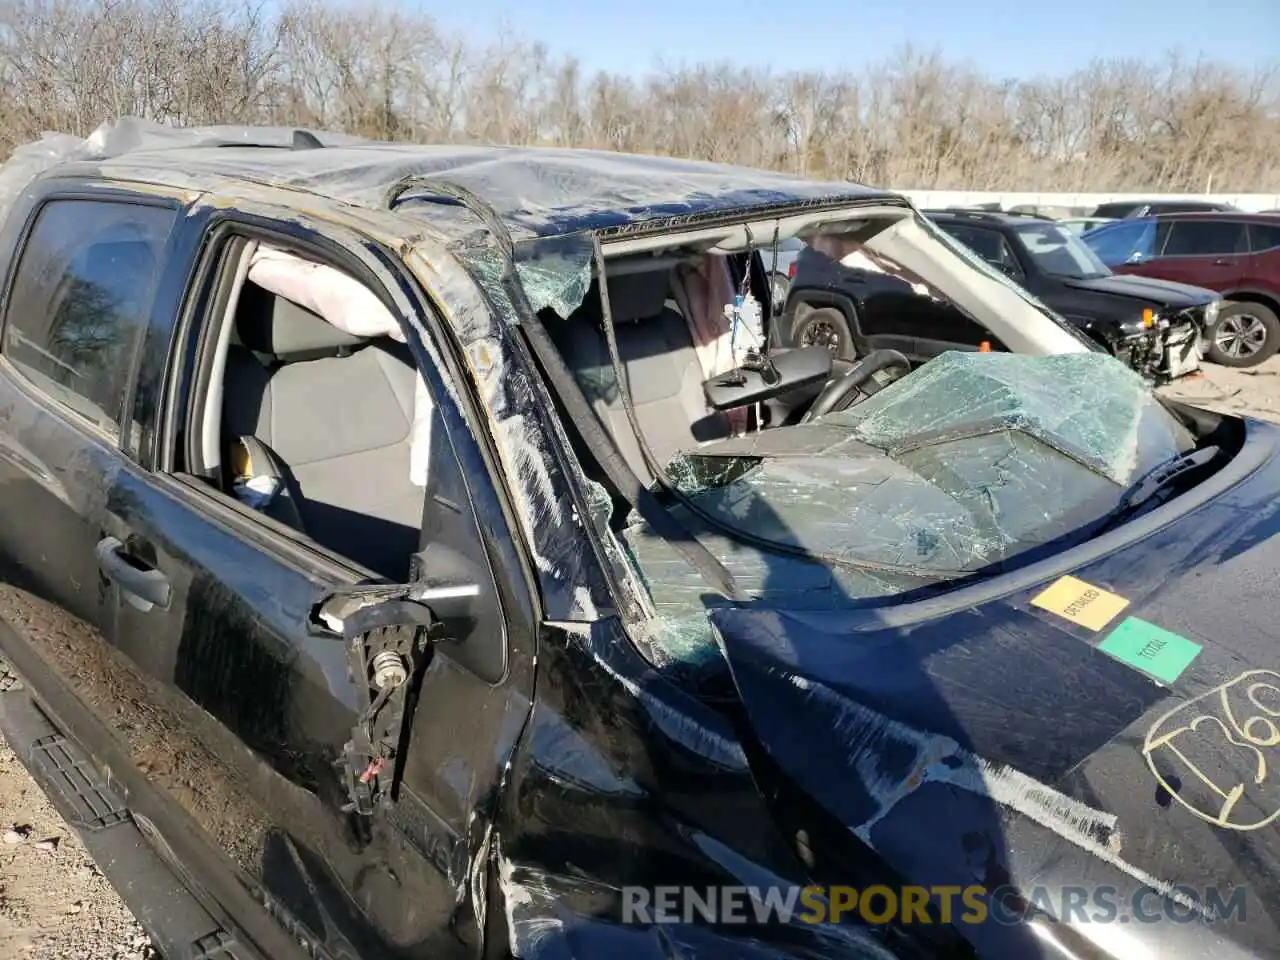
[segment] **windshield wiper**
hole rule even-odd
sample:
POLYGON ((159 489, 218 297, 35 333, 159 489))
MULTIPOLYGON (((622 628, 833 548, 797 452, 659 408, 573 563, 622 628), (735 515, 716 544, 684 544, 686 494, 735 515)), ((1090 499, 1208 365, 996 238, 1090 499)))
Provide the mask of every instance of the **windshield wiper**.
POLYGON ((1090 536, 1095 536, 1140 510, 1142 506, 1190 471, 1206 466, 1220 455, 1220 448, 1214 444, 1179 454, 1155 466, 1127 488, 1116 505, 1091 526, 1090 536))

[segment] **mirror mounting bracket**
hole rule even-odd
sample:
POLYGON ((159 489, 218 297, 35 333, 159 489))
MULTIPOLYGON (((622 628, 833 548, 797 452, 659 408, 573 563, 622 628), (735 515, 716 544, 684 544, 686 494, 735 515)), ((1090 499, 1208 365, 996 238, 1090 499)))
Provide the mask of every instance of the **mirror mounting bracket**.
POLYGON ((342 636, 347 648, 348 676, 355 687, 358 715, 336 764, 347 799, 341 811, 366 822, 380 806, 394 802, 403 774, 403 764, 420 684, 434 654, 435 645, 444 639, 436 608, 468 603, 480 592, 477 585, 412 584, 361 586, 327 595, 313 610, 313 622, 342 636))

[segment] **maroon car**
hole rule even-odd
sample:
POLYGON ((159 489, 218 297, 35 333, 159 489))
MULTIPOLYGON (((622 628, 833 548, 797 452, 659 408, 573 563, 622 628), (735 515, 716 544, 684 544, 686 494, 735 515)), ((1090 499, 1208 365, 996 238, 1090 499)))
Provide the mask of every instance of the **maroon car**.
POLYGON ((1225 302, 1212 328, 1207 332, 1209 360, 1233 367, 1252 367, 1264 361, 1280 349, 1280 213, 1209 212, 1173 214, 1116 221, 1088 232, 1082 238, 1113 271, 1192 284, 1221 292, 1225 302))

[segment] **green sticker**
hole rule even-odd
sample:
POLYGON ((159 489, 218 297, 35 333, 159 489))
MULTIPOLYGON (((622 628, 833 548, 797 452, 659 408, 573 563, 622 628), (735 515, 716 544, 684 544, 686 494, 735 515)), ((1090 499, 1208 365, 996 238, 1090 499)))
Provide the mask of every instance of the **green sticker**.
POLYGON ((1201 650, 1201 646, 1193 641, 1136 617, 1130 616, 1113 629, 1099 645, 1100 650, 1166 684, 1172 684, 1190 664, 1201 650))

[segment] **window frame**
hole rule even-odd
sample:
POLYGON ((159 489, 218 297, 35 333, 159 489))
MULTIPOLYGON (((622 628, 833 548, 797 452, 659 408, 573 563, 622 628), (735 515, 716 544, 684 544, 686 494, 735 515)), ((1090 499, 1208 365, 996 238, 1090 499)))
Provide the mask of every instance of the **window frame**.
POLYGON ((1241 256, 1248 256, 1249 238, 1246 222, 1235 220, 1220 220, 1212 218, 1198 219, 1174 218, 1163 221, 1166 229, 1157 256, 1164 259, 1177 260, 1241 256), (1210 224, 1215 225, 1224 223, 1230 224, 1238 229, 1240 238, 1237 242, 1238 247, 1243 240, 1244 250, 1191 253, 1169 253, 1168 248, 1170 241, 1175 235, 1177 228, 1182 225, 1210 224))
POLYGON ((1248 255, 1268 254, 1280 250, 1280 217, 1276 217, 1276 223, 1259 223, 1255 221, 1247 221, 1248 241, 1248 255), (1254 236, 1259 236, 1263 230, 1270 230, 1275 232, 1276 242, 1269 246, 1254 246, 1254 236))
MULTIPOLYGON (((937 224, 939 228, 945 231, 950 227, 960 230, 994 235, 1005 253, 1007 262, 1016 269, 1016 274, 1010 274, 1002 269, 998 263, 988 260, 971 245, 966 244, 972 252, 989 265, 1017 282, 1025 280, 1028 275, 1026 266, 1003 230, 986 224, 950 221, 937 224)), ((949 234, 958 242, 965 242, 953 234, 949 234)))
POLYGON ((224 210, 200 225, 201 239, 188 275, 190 279, 171 329, 166 356, 165 373, 158 399, 161 409, 153 450, 138 462, 153 477, 175 482, 196 494, 205 503, 217 503, 220 513, 233 515, 271 535, 258 542, 271 545, 280 558, 348 579, 369 580, 384 578, 293 528, 243 504, 189 468, 193 465, 179 460, 179 447, 190 449, 190 439, 199 434, 204 405, 195 392, 208 384, 200 372, 207 373, 210 360, 212 321, 218 319, 219 281, 228 266, 228 252, 237 238, 259 239, 353 273, 348 259, 314 233, 288 230, 286 223, 264 222, 233 210, 224 210))
MULTIPOLYGON (((421 314, 424 328, 445 354, 443 321, 403 265, 374 242, 335 223, 324 223, 327 234, 278 214, 265 216, 228 206, 204 205, 183 220, 184 246, 191 258, 181 273, 188 280, 171 318, 168 334, 148 347, 164 359, 164 376, 156 397, 154 445, 132 462, 151 482, 204 519, 251 543, 271 558, 320 582, 385 583, 386 579, 289 526, 251 508, 194 473, 176 458, 179 437, 191 437, 191 417, 199 416, 204 406, 193 402, 192 391, 201 388, 200 367, 206 363, 215 338, 209 336, 212 318, 219 317, 218 278, 226 272, 227 257, 237 238, 260 240, 341 269, 369 287, 398 318, 403 314, 384 279, 348 247, 358 245, 377 253, 382 267, 421 314)), ((491 685, 506 683, 512 661, 511 617, 522 618, 515 608, 539 609, 538 585, 519 527, 512 523, 503 487, 489 466, 479 480, 467 467, 447 426, 455 467, 467 493, 465 508, 483 544, 486 530, 499 530, 515 548, 518 563, 497 565, 487 548, 474 558, 488 578, 498 610, 499 635, 493 638, 500 668, 482 672, 465 653, 450 655, 459 666, 491 685), (502 515, 495 517, 484 505, 497 497, 502 515)), ((438 387, 456 379, 457 373, 433 363, 427 386, 438 409, 455 409, 449 391, 438 387)), ((407 332, 411 338, 421 335, 411 324, 407 332)), ((457 394, 469 396, 469 387, 460 387, 457 394)), ((414 349, 415 366, 423 362, 414 349)), ((430 490, 423 488, 424 506, 430 490)))
POLYGON ((130 446, 132 414, 136 393, 138 369, 145 350, 147 338, 159 315, 165 311, 165 278, 171 266, 176 237, 181 233, 183 204, 178 198, 159 194, 144 194, 122 187, 87 188, 83 182, 53 180, 45 190, 37 189, 26 196, 25 210, 19 206, 3 229, 7 233, 16 229, 17 235, 3 245, 7 258, 0 301, 0 366, 14 384, 65 422, 118 450, 125 450, 130 446), (8 332, 9 317, 19 271, 41 217, 51 205, 63 202, 82 202, 168 209, 173 213, 173 222, 158 255, 158 267, 150 293, 150 301, 143 314, 145 325, 128 359, 121 405, 110 430, 47 389, 11 358, 3 348, 8 332))

